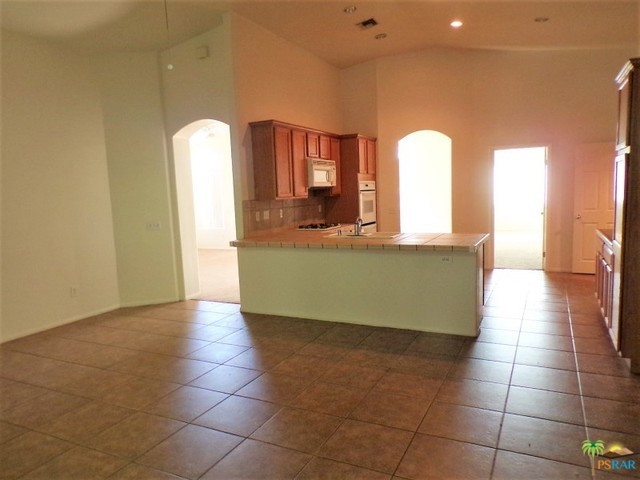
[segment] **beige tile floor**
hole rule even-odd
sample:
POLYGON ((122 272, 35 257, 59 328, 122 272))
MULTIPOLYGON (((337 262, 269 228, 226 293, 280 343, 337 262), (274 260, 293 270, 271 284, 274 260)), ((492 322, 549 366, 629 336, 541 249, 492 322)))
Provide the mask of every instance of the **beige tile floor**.
POLYGON ((598 315, 592 277, 499 269, 488 276, 486 314, 479 339, 297 319, 240 314, 238 305, 195 301, 115 311, 0 345, 0 479, 9 479, 332 479, 544 479, 640 477, 640 466, 621 475, 592 468, 580 445, 587 438, 622 443, 633 451, 640 451, 640 378, 629 374, 625 363, 616 356, 598 315))

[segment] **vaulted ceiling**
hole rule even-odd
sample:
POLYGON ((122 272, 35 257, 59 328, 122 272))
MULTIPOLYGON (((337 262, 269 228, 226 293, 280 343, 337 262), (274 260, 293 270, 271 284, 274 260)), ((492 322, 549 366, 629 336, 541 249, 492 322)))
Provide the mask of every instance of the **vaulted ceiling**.
POLYGON ((444 0, 371 0, 363 1, 341 0, 286 0, 282 1, 260 0, 142 0, 71 0, 0 0, 0 16, 3 28, 42 38, 85 53, 158 50, 200 34, 220 24, 223 12, 232 11, 243 16, 338 67, 346 67, 378 57, 419 50, 434 46, 485 49, 565 49, 640 48, 638 0, 513 0, 509 1, 491 0, 448 1, 444 0), (374 18, 378 25, 362 30, 357 23, 374 18), (463 21, 463 27, 454 30, 449 24, 454 18, 463 21), (345 13, 345 7, 357 7, 353 13, 345 13), (376 39, 381 34, 386 34, 386 38, 376 39))

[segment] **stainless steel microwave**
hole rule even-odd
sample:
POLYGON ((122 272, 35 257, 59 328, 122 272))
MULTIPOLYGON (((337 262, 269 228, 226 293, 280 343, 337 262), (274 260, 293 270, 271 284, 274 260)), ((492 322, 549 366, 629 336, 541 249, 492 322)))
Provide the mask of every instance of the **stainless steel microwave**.
POLYGON ((307 158, 308 166, 308 188, 319 188, 332 187, 336 185, 336 163, 332 160, 325 160, 314 158, 307 158))

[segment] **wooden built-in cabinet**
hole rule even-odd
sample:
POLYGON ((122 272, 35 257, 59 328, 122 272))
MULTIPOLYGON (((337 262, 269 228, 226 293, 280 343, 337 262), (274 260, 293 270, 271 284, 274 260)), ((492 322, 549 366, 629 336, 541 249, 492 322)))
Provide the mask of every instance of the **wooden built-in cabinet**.
POLYGON ((613 295, 613 277, 614 257, 611 240, 611 232, 607 230, 597 230, 597 242, 595 271, 596 285, 596 294, 605 324, 610 330, 612 338, 615 338, 617 334, 617 328, 612 331, 613 295))
POLYGON ((614 343, 623 357, 630 358, 631 372, 640 373, 640 187, 640 113, 640 58, 635 58, 627 62, 616 78, 618 89, 618 109, 619 113, 614 178, 615 207, 612 246, 613 260, 611 330, 614 343))
POLYGON ((337 196, 341 195, 342 188, 341 159, 341 142, 339 138, 332 137, 330 138, 329 149, 330 153, 328 158, 336 162, 336 186, 331 189, 331 196, 337 196))
POLYGON ((327 199, 325 205, 327 222, 334 223, 353 223, 359 215, 359 180, 375 180, 376 164, 376 139, 358 134, 340 136, 340 158, 341 192, 338 197, 327 199))
POLYGON ((340 195, 340 141, 339 136, 273 120, 262 121, 250 123, 251 131, 254 174, 255 196, 256 200, 265 200, 295 198, 305 198, 309 196, 307 158, 311 157, 334 160, 338 169, 337 186, 322 192, 326 195, 340 195))
POLYGON ((375 139, 358 135, 357 134, 358 156, 358 169, 360 174, 376 174, 376 143, 375 139))
POLYGON ((320 155, 320 135, 317 133, 309 132, 306 134, 307 138, 307 148, 308 156, 314 158, 318 158, 320 155))
POLYGON ((305 131, 296 129, 292 129, 292 157, 293 175, 294 197, 301 198, 308 197, 308 174, 306 149, 307 143, 307 135, 305 131))

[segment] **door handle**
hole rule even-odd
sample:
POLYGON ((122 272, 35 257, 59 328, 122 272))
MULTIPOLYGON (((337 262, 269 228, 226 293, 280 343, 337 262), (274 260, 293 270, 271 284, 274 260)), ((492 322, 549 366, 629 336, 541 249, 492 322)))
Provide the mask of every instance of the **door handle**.
POLYGON ((576 217, 577 220, 578 218, 578 220, 582 218, 581 215, 582 214, 578 214, 576 217))

